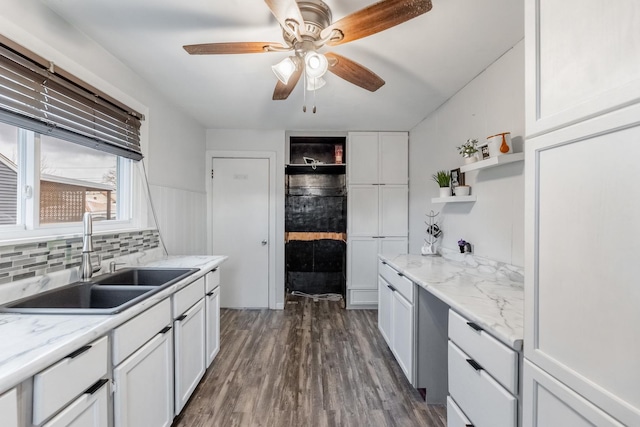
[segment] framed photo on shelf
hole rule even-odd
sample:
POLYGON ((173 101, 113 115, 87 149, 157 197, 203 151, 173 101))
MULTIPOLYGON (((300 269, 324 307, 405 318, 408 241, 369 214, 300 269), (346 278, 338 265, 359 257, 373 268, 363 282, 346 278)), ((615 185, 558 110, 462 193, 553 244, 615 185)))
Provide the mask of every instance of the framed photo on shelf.
POLYGON ((460 172, 459 168, 450 171, 450 175, 451 177, 450 181, 450 185, 452 189, 457 186, 461 185, 465 185, 465 174, 460 172))

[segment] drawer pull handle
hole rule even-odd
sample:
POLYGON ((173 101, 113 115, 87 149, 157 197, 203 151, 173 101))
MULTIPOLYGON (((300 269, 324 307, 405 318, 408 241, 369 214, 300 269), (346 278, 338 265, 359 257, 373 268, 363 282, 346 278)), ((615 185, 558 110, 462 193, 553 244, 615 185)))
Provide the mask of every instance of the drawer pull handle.
POLYGON ((397 271, 397 275, 401 277, 405 277, 404 276, 402 273, 398 272, 397 271))
POLYGON ((212 291, 210 292, 209 292, 205 295, 208 296, 212 296, 215 292, 216 291, 212 291))
POLYGON ((388 288, 393 292, 397 291, 396 290, 395 288, 390 285, 387 285, 388 288))
POLYGON ((483 370, 482 366, 478 364, 475 360, 471 359, 466 359, 466 360, 476 371, 483 370))
POLYGON ((386 265, 388 264, 384 261, 380 262, 384 265, 386 265))
POLYGON ((66 356, 66 358, 72 359, 86 352, 92 348, 91 344, 86 346, 82 347, 66 356))
POLYGON ((474 427, 474 425, 472 424, 466 424, 465 427, 474 427))
POLYGON ((161 330, 160 330, 159 334, 163 335, 167 333, 170 329, 171 331, 171 326, 167 326, 165 327, 161 330))
POLYGON ((471 327, 473 329, 479 332, 484 330, 481 327, 475 323, 471 322, 467 322, 467 325, 471 327))
POLYGON ((85 391, 84 394, 92 395, 98 391, 102 386, 108 382, 108 379, 100 379, 94 384, 85 391))
POLYGON ((187 318, 187 315, 185 314, 183 314, 177 318, 176 317, 176 321, 182 321, 187 318))

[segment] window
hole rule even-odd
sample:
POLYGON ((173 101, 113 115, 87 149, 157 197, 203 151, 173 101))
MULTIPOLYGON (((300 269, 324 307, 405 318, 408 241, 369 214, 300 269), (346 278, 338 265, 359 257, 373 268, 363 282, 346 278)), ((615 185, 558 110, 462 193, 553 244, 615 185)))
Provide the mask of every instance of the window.
POLYGON ((0 229, 19 226, 23 229, 33 229, 81 222, 84 212, 91 212, 95 221, 112 222, 131 219, 130 204, 122 199, 131 193, 126 188, 131 181, 131 160, 49 136, 40 134, 0 122, 0 229))

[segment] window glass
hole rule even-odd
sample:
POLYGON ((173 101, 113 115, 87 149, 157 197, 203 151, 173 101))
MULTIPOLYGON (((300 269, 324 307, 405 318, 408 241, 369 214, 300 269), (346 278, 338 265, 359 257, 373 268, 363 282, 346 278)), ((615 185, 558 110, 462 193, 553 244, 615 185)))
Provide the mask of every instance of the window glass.
POLYGON ((20 222, 18 218, 18 205, 19 201, 18 192, 18 128, 0 122, 0 226, 5 225, 14 225, 20 222))
POLYGON ((91 149, 83 146, 47 136, 41 134, 40 141, 40 224, 75 222, 81 221, 84 212, 91 212, 94 220, 117 220, 118 156, 91 149))

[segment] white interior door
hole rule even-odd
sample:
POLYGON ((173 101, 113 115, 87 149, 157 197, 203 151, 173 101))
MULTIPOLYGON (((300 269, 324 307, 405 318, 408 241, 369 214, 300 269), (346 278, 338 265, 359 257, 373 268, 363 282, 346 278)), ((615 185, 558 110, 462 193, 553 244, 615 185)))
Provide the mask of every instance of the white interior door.
POLYGON ((221 307, 234 308, 269 308, 269 198, 270 160, 263 158, 213 158, 212 211, 212 245, 214 254, 223 254, 229 257, 224 266, 220 294, 221 307))

